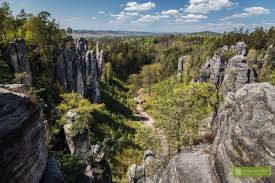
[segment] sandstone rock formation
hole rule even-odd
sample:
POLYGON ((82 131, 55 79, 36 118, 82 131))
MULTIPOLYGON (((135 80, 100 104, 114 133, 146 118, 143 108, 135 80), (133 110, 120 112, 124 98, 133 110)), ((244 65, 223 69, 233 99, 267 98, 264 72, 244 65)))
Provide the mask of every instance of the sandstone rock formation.
POLYGON ((238 182, 243 183, 266 182, 275 182, 275 174, 273 174, 271 178, 253 179, 251 178, 233 179, 229 172, 234 165, 239 166, 256 166, 271 165, 274 170, 275 161, 274 157, 275 147, 274 143, 275 141, 275 133, 273 129, 275 129, 275 115, 274 117, 275 109, 275 87, 268 83, 253 83, 245 86, 235 93, 229 93, 226 98, 224 104, 220 109, 215 125, 217 132, 213 147, 214 159, 212 163, 215 167, 215 171, 221 182, 228 182, 232 183, 238 182))
POLYGON ((78 183, 95 183, 93 182, 111 183, 112 181, 111 170, 108 163, 105 158, 105 153, 104 153, 99 145, 93 145, 87 153, 86 160, 84 161, 86 161, 88 165, 85 170, 82 176, 80 176, 79 181, 78 183))
POLYGON ((255 77, 256 73, 249 67, 247 63, 247 58, 243 55, 246 55, 246 51, 247 45, 243 42, 239 42, 233 47, 229 49, 238 55, 233 57, 227 60, 221 56, 226 53, 229 47, 223 47, 221 55, 216 55, 210 59, 208 59, 201 69, 201 74, 198 80, 200 82, 204 82, 210 80, 214 84, 215 84, 218 89, 222 87, 223 94, 225 97, 228 92, 235 92, 246 84, 255 82, 256 78, 255 77))
MULTIPOLYGON (((91 50, 88 50, 88 42, 86 38, 81 38, 76 40, 76 44, 68 42, 68 46, 63 51, 57 58, 56 64, 53 68, 52 79, 52 80, 48 82, 52 84, 57 81, 64 91, 65 92, 77 92, 81 95, 90 98, 93 102, 98 103, 100 102, 100 76, 101 78, 104 63, 103 50, 99 48, 98 43, 97 43, 95 51, 91 50)), ((9 58, 9 62, 13 69, 15 73, 26 73, 26 78, 21 82, 27 86, 31 86, 32 82, 32 73, 30 65, 27 54, 27 51, 24 39, 15 39, 15 41, 9 43, 8 54, 9 58)))
POLYGON ((39 182, 41 178, 47 163, 47 151, 46 147, 43 127, 39 109, 26 95, 12 92, 8 90, 0 88, 0 159, 0 173, 1 171, 0 182, 6 182, 4 183, 15 182, 22 182, 35 183, 39 182))
POLYGON ((71 153, 79 157, 80 157, 88 151, 90 147, 89 137, 89 133, 87 129, 83 134, 81 134, 75 137, 72 136, 72 129, 73 125, 75 122, 77 115, 75 112, 69 111, 66 116, 67 116, 67 124, 66 124, 63 126, 65 135, 66 136, 66 140, 71 153))
POLYGON ((228 92, 235 92, 241 88, 248 83, 252 83, 255 82, 256 79, 252 70, 250 70, 247 64, 246 60, 247 58, 241 55, 239 55, 232 57, 228 62, 228 64, 225 70, 223 86, 223 95, 226 96, 228 92))
POLYGON ((216 55, 210 59, 208 59, 204 65, 201 70, 201 76, 199 80, 199 81, 204 82, 209 80, 210 79, 214 85, 219 86, 222 84, 224 76, 224 72, 227 64, 224 60, 221 60, 221 57, 216 55))
POLYGON ((66 138, 67 143, 71 153, 79 158, 84 161, 87 166, 86 167, 85 171, 81 173, 80 174, 78 178, 78 183, 95 183, 93 182, 112 183, 111 172, 108 162, 106 160, 106 158, 105 153, 104 153, 99 145, 90 145, 89 132, 88 128, 81 134, 76 135, 78 136, 72 136, 72 129, 77 117, 77 113, 70 111, 69 111, 66 116, 67 116, 67 122, 68 123, 63 126, 66 138))
POLYGON ((155 172, 156 167, 154 167, 156 164, 155 160, 155 156, 153 152, 149 150, 148 150, 144 152, 143 163, 141 166, 139 166, 135 164, 131 165, 127 173, 127 183, 137 183, 135 182, 141 183, 152 182, 156 182, 158 177, 154 176, 153 172, 155 172))
POLYGON ((65 92, 74 91, 78 92, 82 96, 90 98, 93 102, 98 103, 100 102, 100 78, 102 74, 102 71, 104 63, 103 54, 103 50, 99 50, 98 43, 95 51, 92 50, 88 50, 88 42, 85 38, 81 38, 76 41, 76 50, 65 50, 58 58, 56 69, 57 78, 60 84, 63 88, 65 92))
POLYGON ((236 54, 239 55, 246 56, 247 52, 247 45, 243 42, 238 42, 235 47, 236 54))
POLYGON ((63 88, 65 92, 70 91, 77 91, 77 71, 78 63, 79 61, 77 56, 75 50, 66 50, 62 53, 61 53, 57 59, 56 70, 57 79, 63 88))
POLYGON ((209 152, 210 151, 210 147, 208 146, 204 146, 199 148, 195 151, 188 152, 177 155, 171 159, 168 165, 160 178, 158 182, 161 183, 196 183, 214 183, 217 181, 216 180, 212 172, 211 165, 210 167, 209 159, 211 155, 209 152))
POLYGON ((32 77, 30 63, 28 59, 26 46, 25 43, 24 39, 15 39, 14 42, 10 42, 8 48, 8 50, 9 62, 13 69, 14 73, 21 73, 25 72, 27 75, 23 80, 22 82, 28 86, 31 86, 32 82, 32 77))
POLYGON ((59 168, 57 160, 54 158, 50 158, 47 163, 47 164, 42 180, 41 179, 40 183, 64 183, 65 181, 63 176, 59 168))

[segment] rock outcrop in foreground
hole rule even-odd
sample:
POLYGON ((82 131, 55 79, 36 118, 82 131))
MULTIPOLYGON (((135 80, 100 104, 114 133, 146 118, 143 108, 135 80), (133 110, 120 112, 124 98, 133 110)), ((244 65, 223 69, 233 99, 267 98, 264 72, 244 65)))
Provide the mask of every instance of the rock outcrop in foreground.
POLYGON ((255 83, 246 85, 235 93, 229 93, 226 98, 223 106, 221 107, 217 118, 215 124, 217 130, 217 134, 213 146, 213 154, 215 154, 214 159, 212 162, 215 168, 214 169, 220 180, 220 182, 240 182, 244 183, 265 182, 275 182, 275 174, 270 178, 257 179, 247 178, 237 180, 232 178, 230 172, 233 165, 240 166, 256 166, 271 165, 274 170, 275 160, 274 154, 275 152, 275 115, 275 87, 268 83, 255 83))
POLYGON ((47 152, 42 121, 40 117, 40 111, 38 107, 30 101, 30 100, 26 95, 12 92, 8 90, 0 88, 0 163, 0 173, 1 171, 0 182, 15 182, 38 183, 42 176, 47 163, 47 152))
MULTIPOLYGON (((13 85, 5 85, 9 90, 6 89, 0 88, 0 170, 1 174, 0 179, 0 183, 13 183, 17 182, 28 183, 64 183, 64 178, 58 166, 57 161, 53 158, 48 159, 48 155, 45 140, 44 126, 43 126, 40 109, 29 97, 21 93, 17 93, 10 91, 16 89, 13 85)), ((24 91, 24 87, 20 87, 20 91, 24 91)))

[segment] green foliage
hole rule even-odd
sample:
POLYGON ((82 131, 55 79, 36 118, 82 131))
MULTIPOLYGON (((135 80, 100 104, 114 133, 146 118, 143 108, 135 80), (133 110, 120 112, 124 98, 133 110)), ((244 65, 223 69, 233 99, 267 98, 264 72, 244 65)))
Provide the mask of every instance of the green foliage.
POLYGON ((275 71, 271 71, 273 72, 270 74, 268 82, 269 82, 273 85, 275 86, 275 71))
POLYGON ((265 60, 265 62, 262 69, 260 74, 258 78, 259 81, 262 82, 268 81, 269 78, 272 72, 275 68, 275 48, 272 46, 268 48, 265 54, 264 62, 265 60))
POLYGON ((22 83, 25 79, 29 77, 29 75, 25 72, 17 72, 19 73, 15 73, 15 75, 14 82, 18 84, 22 83))
POLYGON ((248 65, 252 68, 257 68, 258 66, 257 59, 258 57, 257 50, 253 49, 250 49, 247 56, 247 61, 248 65))
POLYGON ((160 140, 158 136, 156 136, 157 132, 156 133, 153 129, 146 127, 142 127, 137 130, 135 136, 135 140, 142 148, 147 150, 149 149, 155 152, 156 153, 160 153, 162 149, 161 148, 161 144, 160 140))
POLYGON ((96 104, 92 104, 89 100, 82 98, 79 94, 75 93, 69 93, 65 94, 62 94, 61 96, 63 100, 62 101, 57 107, 59 118, 57 121, 57 123, 54 127, 54 132, 56 133, 60 132, 58 130, 62 125, 66 124, 66 115, 68 111, 76 112, 77 116, 75 122, 73 123, 72 132, 72 136, 74 137, 83 133, 84 133, 85 130, 89 130, 93 124, 94 122, 92 115, 95 110, 100 110, 105 107, 103 106, 105 105, 96 104))
POLYGON ((63 173, 65 174, 67 181, 71 183, 76 182, 77 178, 77 177, 85 168, 85 162, 82 160, 73 155, 68 154, 63 156, 58 160, 60 167, 63 173))
POLYGON ((103 69, 102 78, 101 77, 102 81, 106 84, 109 84, 110 81, 113 76, 112 66, 110 62, 109 62, 105 64, 103 69))
POLYGON ((200 137, 199 136, 199 130, 206 127, 204 126, 207 124, 203 124, 202 119, 208 116, 211 111, 211 101, 215 91, 215 87, 209 84, 190 83, 189 85, 183 84, 177 85, 174 91, 174 95, 169 97, 163 98, 159 98, 154 102, 153 107, 153 114, 156 120, 156 127, 160 128, 165 134, 167 138, 171 150, 176 150, 180 152, 182 147, 192 145, 196 143, 200 137))
POLYGON ((130 94, 134 97, 137 94, 138 90, 142 85, 142 80, 141 75, 137 74, 133 74, 131 75, 130 75, 128 80, 130 91, 129 90, 130 94))

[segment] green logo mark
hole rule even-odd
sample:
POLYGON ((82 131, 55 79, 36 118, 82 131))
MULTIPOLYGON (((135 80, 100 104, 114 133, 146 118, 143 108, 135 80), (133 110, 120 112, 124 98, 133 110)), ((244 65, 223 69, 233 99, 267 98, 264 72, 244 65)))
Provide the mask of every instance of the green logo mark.
POLYGON ((232 170, 232 173, 234 177, 271 177, 272 171, 272 167, 270 166, 266 166, 250 167, 240 167, 234 166, 232 170))

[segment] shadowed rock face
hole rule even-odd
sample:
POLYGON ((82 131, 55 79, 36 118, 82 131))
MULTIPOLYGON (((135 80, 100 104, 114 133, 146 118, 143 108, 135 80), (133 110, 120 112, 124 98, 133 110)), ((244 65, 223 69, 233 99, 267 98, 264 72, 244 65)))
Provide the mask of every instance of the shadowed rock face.
POLYGON ((4 183, 15 182, 38 183, 40 180, 47 163, 47 152, 42 121, 39 108, 34 104, 30 100, 26 95, 12 92, 11 91, 0 88, 0 163, 0 173, 1 171, 0 182, 6 182, 4 183))
POLYGON ((210 79, 216 86, 220 86, 222 84, 224 75, 224 71, 226 67, 227 63, 226 62, 221 60, 220 56, 215 55, 215 56, 210 59, 207 59, 207 60, 204 66, 202 67, 201 72, 201 77, 199 80, 200 82, 204 82, 210 79))
POLYGON ((45 172, 42 179, 40 183, 65 183, 64 178, 58 166, 58 163, 56 159, 52 158, 50 158, 47 163, 47 165, 45 171, 45 172))
POLYGON ((63 127, 66 139, 66 141, 70 150, 71 154, 73 154, 79 157, 83 156, 86 152, 87 153, 90 147, 89 138, 89 132, 90 131, 86 130, 81 134, 73 138, 72 135, 72 129, 73 125, 75 122, 77 115, 76 113, 69 111, 66 116, 68 122, 63 127))
POLYGON ((14 42, 10 42, 8 48, 9 62, 12 67, 14 72, 26 72, 27 76, 28 75, 22 82, 28 86, 31 86, 32 82, 32 77, 30 65, 27 55, 27 51, 24 39, 15 39, 14 42))
POLYGON ((252 83, 254 84, 249 84, 239 90, 235 93, 229 93, 226 98, 224 104, 220 110, 215 123, 217 131, 217 136, 216 136, 213 148, 214 157, 213 165, 215 165, 215 170, 219 176, 221 182, 239 182, 243 183, 266 182, 275 182, 275 173, 271 178, 259 179, 254 179, 244 178, 237 181, 230 176, 230 171, 233 165, 249 166, 270 165, 274 168, 275 162, 275 158, 274 154, 275 150, 275 101, 275 87, 268 83, 252 83))

